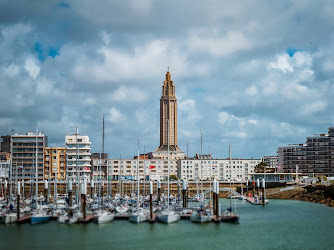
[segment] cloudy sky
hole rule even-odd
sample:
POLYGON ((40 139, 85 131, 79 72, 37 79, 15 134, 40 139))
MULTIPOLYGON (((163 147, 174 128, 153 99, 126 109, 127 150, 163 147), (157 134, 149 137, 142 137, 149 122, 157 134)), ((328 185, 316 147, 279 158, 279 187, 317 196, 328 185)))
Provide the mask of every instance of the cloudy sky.
POLYGON ((168 66, 175 84, 178 101, 178 144, 185 152, 189 143, 189 156, 200 151, 200 129, 203 133, 204 153, 208 153, 210 140, 213 156, 220 158, 228 156, 228 145, 232 143, 232 156, 243 158, 275 155, 278 147, 293 143, 304 143, 306 137, 318 133, 326 133, 329 126, 333 126, 334 90, 334 1, 293 0, 287 1, 177 1, 134 0, 126 1, 35 1, 1 0, 0 7, 0 134, 10 134, 12 130, 23 133, 35 129, 36 124, 48 136, 50 146, 64 146, 65 134, 73 134, 78 125, 80 134, 89 135, 92 142, 92 152, 101 152, 102 130, 102 117, 104 113, 106 127, 105 150, 112 157, 133 157, 137 151, 137 138, 141 143, 140 152, 146 144, 146 152, 155 150, 159 145, 159 102, 161 95, 161 88, 168 66))

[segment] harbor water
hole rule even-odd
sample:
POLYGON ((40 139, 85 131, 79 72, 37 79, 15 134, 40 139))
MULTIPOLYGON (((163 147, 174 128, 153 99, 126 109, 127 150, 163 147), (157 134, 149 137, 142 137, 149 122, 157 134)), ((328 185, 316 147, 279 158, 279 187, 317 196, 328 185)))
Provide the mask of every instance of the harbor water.
MULTIPOLYGON (((189 220, 182 220, 176 223, 167 225, 160 223, 151 224, 147 223, 135 224, 125 221, 114 221, 108 224, 99 225, 94 223, 67 225, 54 221, 44 224, 32 225, 28 224, 18 225, 10 225, 0 224, 0 239, 1 249, 127 249, 333 249, 334 243, 334 209, 320 204, 289 200, 270 200, 270 204, 264 207, 251 205, 245 201, 237 201, 236 202, 237 211, 240 216, 240 222, 236 224, 222 223, 216 224, 212 223, 200 224, 193 223, 189 220)), ((220 199, 224 206, 229 202, 225 199, 220 199)))

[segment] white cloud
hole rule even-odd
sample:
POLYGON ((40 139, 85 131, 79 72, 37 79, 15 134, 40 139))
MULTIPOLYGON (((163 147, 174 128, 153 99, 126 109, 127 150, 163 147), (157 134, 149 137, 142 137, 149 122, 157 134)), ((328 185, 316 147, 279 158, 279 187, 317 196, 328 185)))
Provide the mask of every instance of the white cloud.
POLYGON ((257 120, 250 119, 249 121, 248 119, 248 123, 251 124, 257 125, 259 121, 257 120))
POLYGON ((114 107, 112 107, 109 111, 109 116, 108 121, 112 123, 119 123, 124 121, 125 119, 124 113, 123 115, 118 108, 114 107))
POLYGON ((269 63, 268 69, 278 69, 282 71, 284 73, 289 72, 293 72, 293 67, 290 63, 290 56, 288 54, 284 54, 277 57, 277 60, 278 61, 269 63))
POLYGON ((257 92, 257 87, 254 85, 252 85, 252 86, 246 89, 245 91, 246 95, 253 96, 255 96, 256 95, 258 91, 257 92))
POLYGON ((294 63, 295 67, 310 67, 312 64, 312 58, 310 54, 306 52, 298 51, 297 52, 296 51, 292 57, 293 65, 294 63))
POLYGON ((20 68, 19 66, 14 64, 10 64, 7 68, 6 66, 3 71, 5 75, 9 76, 10 77, 15 77, 19 75, 20 73, 20 68))
POLYGON ((40 78, 37 80, 37 84, 36 93, 37 93, 44 96, 45 95, 52 93, 54 95, 56 95, 56 93, 54 93, 59 91, 53 90, 53 82, 45 78, 40 78))
POLYGON ((228 31, 224 36, 220 36, 214 32, 210 34, 206 32, 198 32, 190 36, 188 43, 191 50, 196 51, 203 51, 209 53, 210 55, 219 57, 222 56, 227 56, 242 50, 246 50, 251 47, 251 43, 244 35, 244 34, 238 31, 228 31))
POLYGON ((277 84, 274 82, 269 82, 265 85, 267 86, 264 86, 263 90, 262 90, 264 95, 273 95, 277 94, 279 90, 277 84))
POLYGON ((153 0, 143 0, 139 1, 135 0, 131 0, 131 6, 134 11, 143 15, 149 15, 152 10, 153 6, 153 0))
MULTIPOLYGON (((98 83, 126 81, 131 82, 135 81, 144 84, 150 79, 155 79, 160 78, 162 74, 170 65, 171 69, 171 73, 180 76, 199 76, 206 75, 209 70, 209 65, 200 63, 190 62, 187 54, 180 49, 177 43, 166 40, 153 40, 141 46, 136 44, 131 51, 126 52, 115 48, 112 45, 100 47, 98 50, 99 55, 102 56, 103 60, 95 61, 90 58, 84 56, 78 60, 77 64, 74 65, 72 72, 76 79, 82 81, 86 81, 98 83)), ((106 44, 106 38, 103 38, 103 39, 106 44)))
POLYGON ((318 112, 322 111, 327 107, 327 103, 324 101, 315 101, 315 102, 308 104, 304 105, 301 109, 300 112, 304 115, 311 115, 318 112))
POLYGON ((140 124, 148 124, 150 121, 148 116, 147 113, 142 110, 136 110, 135 115, 137 119, 140 124))
POLYGON ((145 101, 148 97, 148 93, 138 88, 132 87, 121 86, 121 87, 114 91, 111 95, 111 100, 117 102, 141 102, 145 101))
POLYGON ((23 35, 32 31, 33 29, 33 27, 32 26, 28 24, 19 23, 14 25, 4 26, 2 29, 2 33, 5 40, 10 42, 14 40, 19 36, 23 36, 23 35))
POLYGON ((230 119, 234 119, 235 118, 234 116, 229 114, 226 112, 222 112, 218 113, 218 122, 224 124, 230 119))
POLYGON ((240 138, 244 139, 268 137, 279 138, 285 138, 304 134, 306 133, 306 129, 302 127, 294 125, 288 122, 283 122, 275 120, 269 117, 262 117, 258 119, 255 119, 251 117, 239 117, 229 113, 225 112, 219 112, 218 117, 218 121, 223 127, 223 132, 222 136, 229 138, 240 138))
POLYGON ((25 69, 29 74, 29 75, 35 79, 36 79, 39 74, 40 70, 39 62, 34 58, 34 57, 30 56, 26 59, 24 67, 25 69))

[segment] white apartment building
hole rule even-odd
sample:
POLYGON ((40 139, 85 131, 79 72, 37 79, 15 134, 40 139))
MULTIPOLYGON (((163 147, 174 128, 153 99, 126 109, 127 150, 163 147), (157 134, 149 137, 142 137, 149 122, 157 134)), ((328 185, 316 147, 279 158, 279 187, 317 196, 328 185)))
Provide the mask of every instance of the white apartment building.
POLYGON ((266 165, 267 163, 266 171, 270 171, 269 170, 273 172, 276 172, 278 168, 279 164, 278 163, 278 156, 263 156, 262 159, 262 163, 263 161, 266 165))
MULTIPOLYGON (((137 173, 137 167, 139 166, 139 175, 140 179, 147 179, 157 180, 158 178, 162 179, 168 175, 168 159, 139 159, 139 164, 137 159, 108 159, 107 164, 109 172, 109 177, 115 180, 124 179, 136 179, 137 173)), ((169 160, 170 174, 177 176, 177 160, 175 159, 173 160, 169 160)), ((93 162, 94 172, 94 176, 98 176, 97 172, 99 168, 99 160, 94 158, 93 162)), ((105 172, 106 172, 105 168, 101 168, 101 179, 106 179, 105 172)), ((101 165, 105 165, 102 160, 101 165)))
POLYGON ((66 171, 67 171, 66 175, 67 179, 77 180, 77 176, 79 173, 79 180, 84 180, 84 179, 88 181, 90 179, 91 167, 91 143, 88 136, 79 135, 78 128, 75 134, 71 135, 65 135, 66 159, 66 171))
MULTIPOLYGON (((261 162, 261 159, 210 159, 210 157, 204 156, 201 164, 201 160, 196 158, 186 159, 177 159, 169 160, 170 171, 170 175, 174 175, 181 179, 193 180, 200 179, 206 180, 211 177, 223 181, 228 181, 231 175, 233 180, 238 181, 243 181, 248 179, 250 174, 254 174, 254 167, 261 162)), ((138 159, 108 159, 107 164, 109 172, 108 176, 114 180, 125 179, 129 180, 136 179, 137 173, 138 159)), ((168 159, 139 159, 139 175, 140 179, 153 180, 166 178, 168 174, 168 159)), ((98 176, 97 170, 98 171, 99 159, 93 160, 94 172, 94 176, 98 176)), ((105 171, 107 171, 102 166, 101 179, 106 179, 105 171)), ((105 165, 102 161, 101 165, 105 165)))
POLYGON ((30 131, 25 134, 20 134, 16 133, 13 135, 3 136, 2 139, 9 138, 6 140, 10 147, 12 154, 12 168, 13 178, 18 179, 22 179, 29 180, 36 177, 36 165, 37 169, 38 179, 40 180, 44 179, 44 148, 48 146, 48 137, 40 132, 34 132, 30 131), (35 154, 37 150, 37 155, 35 154))
POLYGON ((9 173, 10 165, 10 161, 6 161, 8 162, 0 162, 0 181, 2 181, 6 179, 9 179, 9 173))
MULTIPOLYGON (((185 153, 181 151, 169 151, 169 160, 173 160, 184 159, 185 157, 185 153)), ((168 151, 156 151, 152 153, 154 159, 163 159, 167 160, 168 158, 168 151)))
POLYGON ((190 180, 194 180, 199 179, 206 180, 210 179, 210 176, 215 179, 223 181, 227 181, 231 178, 236 181, 243 181, 248 180, 250 174, 254 173, 254 167, 261 162, 261 159, 210 159, 210 156, 202 156, 202 159, 194 158, 178 160, 177 163, 178 178, 182 180, 185 179, 190 180))

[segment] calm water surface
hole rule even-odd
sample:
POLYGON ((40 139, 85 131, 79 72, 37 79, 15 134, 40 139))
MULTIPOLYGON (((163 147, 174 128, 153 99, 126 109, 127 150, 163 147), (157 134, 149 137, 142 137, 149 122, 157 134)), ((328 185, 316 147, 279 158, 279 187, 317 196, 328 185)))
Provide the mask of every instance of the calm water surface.
MULTIPOLYGON (((320 204, 288 200, 270 200, 270 204, 265 207, 251 205, 243 201, 236 201, 237 209, 240 216, 240 224, 219 223, 196 224, 186 220, 182 220, 176 223, 167 225, 158 223, 152 225, 147 223, 139 224, 133 224, 127 221, 114 221, 108 224, 98 225, 93 223, 86 225, 65 225, 59 224, 55 221, 46 224, 34 225, 27 224, 21 225, 0 225, 0 249, 334 249, 334 209, 320 204)), ((227 200, 221 200, 223 205, 227 204, 227 200)))

